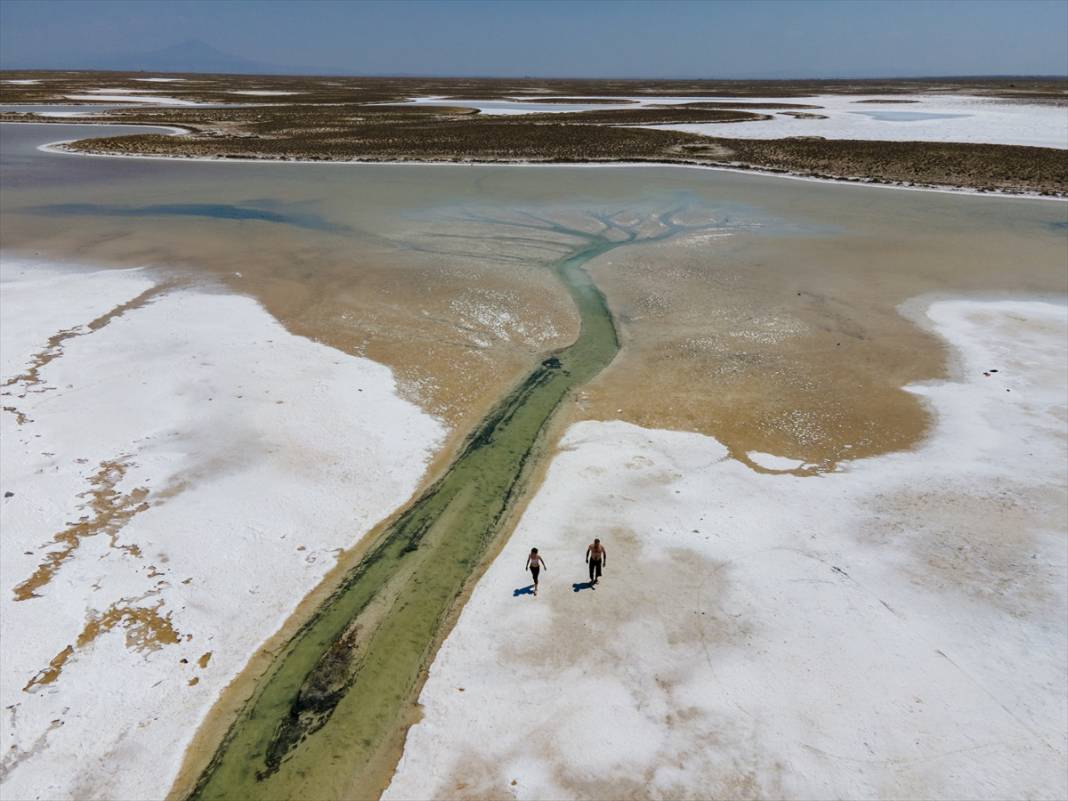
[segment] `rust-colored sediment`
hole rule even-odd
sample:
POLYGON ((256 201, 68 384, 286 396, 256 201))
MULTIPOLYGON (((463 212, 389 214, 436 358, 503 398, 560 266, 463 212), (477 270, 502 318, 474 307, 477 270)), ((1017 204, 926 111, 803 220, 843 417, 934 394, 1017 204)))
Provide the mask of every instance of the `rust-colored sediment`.
MULTIPOLYGON (((142 307, 174 288, 176 282, 171 281, 155 285, 130 300, 116 306, 104 314, 84 325, 62 330, 51 336, 47 341, 45 347, 33 356, 27 369, 3 382, 0 395, 7 396, 25 397, 32 391, 42 392, 47 390, 40 375, 41 369, 62 355, 64 343, 70 339, 86 335, 101 329, 117 318, 132 310, 142 307), (14 388, 20 388, 21 392, 15 395, 14 388)), ((1 410, 15 415, 17 425, 22 425, 34 421, 14 405, 4 405, 1 410)))
POLYGON ((3 411, 13 414, 15 416, 17 425, 22 425, 29 422, 34 422, 24 413, 14 406, 8 405, 2 407, 3 411))
MULTIPOLYGON (((23 397, 31 386, 41 385, 40 369, 63 354, 63 343, 70 339, 88 334, 99 330, 127 312, 142 307, 173 288, 173 282, 156 284, 130 300, 118 305, 85 325, 61 330, 48 339, 45 347, 31 358, 29 367, 23 372, 8 379, 0 386, 7 387, 20 386, 24 388, 23 397)), ((15 410, 4 407, 9 411, 15 410)))
POLYGON ((77 650, 82 650, 103 634, 120 625, 125 631, 125 644, 128 649, 139 652, 159 650, 163 645, 178 644, 181 635, 172 625, 171 614, 161 615, 160 611, 163 604, 162 600, 152 607, 132 606, 130 601, 120 601, 99 614, 90 613, 83 629, 73 645, 68 645, 51 660, 48 667, 41 670, 22 689, 26 692, 31 692, 37 687, 54 683, 59 677, 66 663, 77 650))
POLYGON ((877 228, 863 236, 792 238, 736 237, 707 245, 682 241, 643 249, 640 245, 595 261, 590 268, 619 322, 623 346, 620 357, 582 394, 580 418, 625 421, 647 427, 701 432, 726 445, 731 456, 756 471, 809 475, 834 470, 843 462, 916 447, 930 429, 930 412, 921 399, 903 388, 910 384, 944 377, 947 357, 943 342, 899 313, 898 306, 910 298, 954 286, 961 293, 1010 289, 1002 264, 1017 264, 1012 280, 1035 291, 1064 291, 1064 277, 1048 270, 1057 257, 1056 240, 977 231, 964 238, 931 234, 903 239, 877 228), (799 468, 782 471, 764 469, 753 456, 759 452, 798 460, 799 468))
POLYGON ((48 667, 38 672, 27 684, 23 689, 24 692, 30 692, 34 686, 52 684, 59 676, 63 667, 67 661, 74 653, 74 645, 67 645, 64 649, 57 654, 50 662, 48 667))
POLYGON ((53 538, 54 542, 63 545, 60 549, 47 553, 44 560, 30 577, 14 588, 15 601, 24 601, 38 596, 37 591, 48 584, 66 561, 72 557, 84 538, 104 534, 109 535, 111 547, 122 550, 137 558, 141 555, 138 546, 131 544, 120 545, 117 541, 119 532, 133 517, 149 508, 147 500, 150 491, 142 486, 123 493, 115 488, 124 478, 131 464, 129 455, 114 460, 102 462, 98 470, 89 480, 91 489, 80 495, 88 498, 86 505, 92 514, 58 532, 53 538))
POLYGON ((127 648, 138 652, 159 650, 163 645, 176 644, 180 641, 181 634, 172 626, 170 613, 163 617, 159 611, 163 604, 162 600, 152 607, 140 607, 128 605, 124 602, 114 604, 99 616, 90 614, 86 625, 77 640, 77 648, 83 648, 103 633, 121 624, 126 631, 125 640, 127 648))
POLYGON ((39 370, 62 354, 62 344, 67 340, 83 334, 82 325, 69 329, 63 329, 48 338, 45 348, 34 355, 31 360, 30 365, 25 371, 10 378, 1 385, 5 387, 21 385, 25 388, 40 384, 41 380, 39 370))

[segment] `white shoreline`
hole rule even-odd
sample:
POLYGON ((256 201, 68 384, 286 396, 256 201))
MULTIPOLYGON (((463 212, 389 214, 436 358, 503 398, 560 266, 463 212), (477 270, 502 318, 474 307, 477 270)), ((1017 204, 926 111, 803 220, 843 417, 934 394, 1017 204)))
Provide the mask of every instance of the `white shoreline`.
MULTIPOLYGON (((963 196, 1007 199, 1068 201, 1068 195, 1045 195, 1038 193, 985 192, 972 188, 894 184, 863 179, 821 178, 792 173, 737 167, 662 162, 596 162, 546 163, 531 161, 500 162, 457 161, 379 160, 356 159, 346 160, 277 159, 213 156, 174 156, 85 152, 66 149, 64 146, 83 139, 51 142, 37 146, 40 151, 59 155, 186 162, 241 164, 298 164, 328 166, 441 166, 462 167, 587 168, 666 168, 707 170, 837 185, 894 190, 931 192, 963 196)), ((178 135, 187 134, 191 131, 172 126, 108 123, 70 123, 75 124, 115 124, 171 130, 178 135)), ((23 125, 32 124, 42 125, 53 124, 28 121, 2 121, 0 125, 7 124, 23 125)))

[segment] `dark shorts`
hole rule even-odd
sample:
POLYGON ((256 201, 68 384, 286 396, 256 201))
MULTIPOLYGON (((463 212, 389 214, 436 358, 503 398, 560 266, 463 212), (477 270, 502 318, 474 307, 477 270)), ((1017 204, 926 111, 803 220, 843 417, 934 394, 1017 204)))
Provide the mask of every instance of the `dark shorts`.
POLYGON ((531 572, 534 583, 538 582, 540 571, 540 566, 531 566, 531 572))
POLYGON ((602 574, 602 560, 589 560, 589 575, 591 581, 600 578, 602 574))

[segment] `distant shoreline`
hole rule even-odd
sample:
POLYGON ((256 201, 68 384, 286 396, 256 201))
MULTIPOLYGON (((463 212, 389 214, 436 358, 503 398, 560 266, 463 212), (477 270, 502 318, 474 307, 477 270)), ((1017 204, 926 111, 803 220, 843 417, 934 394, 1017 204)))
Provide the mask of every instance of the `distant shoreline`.
MULTIPOLYGON (((74 142, 91 141, 90 137, 86 139, 61 140, 37 146, 39 151, 61 155, 184 162, 242 164, 305 165, 390 166, 520 167, 573 168, 675 168, 708 170, 847 186, 930 192, 967 196, 1012 199, 1068 201, 1068 193, 1044 194, 1037 192, 1002 192, 997 190, 985 191, 976 188, 881 181, 877 179, 806 175, 801 173, 738 166, 695 163, 680 161, 631 161, 541 162, 529 160, 506 161, 405 159, 401 160, 276 158, 257 156, 213 156, 149 155, 133 153, 105 153, 66 147, 74 142)), ((150 127, 170 131, 175 135, 188 134, 190 130, 174 126, 131 124, 145 128, 150 127)), ((2 121, 0 125, 52 125, 58 123, 33 121, 2 121)), ((88 125, 107 124, 132 125, 128 123, 97 123, 73 122, 88 125)))
POLYGON ((1068 110, 1068 79, 1013 78, 716 81, 706 80, 323 78, 288 76, 217 76, 168 82, 165 93, 181 106, 144 106, 135 101, 150 91, 143 74, 85 72, 67 75, 4 73, 36 84, 3 82, 0 93, 5 104, 51 105, 70 97, 127 99, 129 104, 87 117, 46 118, 0 112, 0 121, 153 125, 142 135, 121 134, 62 144, 56 148, 100 155, 298 163, 392 163, 614 166, 656 165, 706 168, 837 183, 1013 197, 1068 197, 1067 131, 1062 112, 1068 110), (872 121, 864 107, 849 104, 875 98, 890 103, 912 100, 930 105, 904 126, 872 121), (268 103, 235 103, 236 95, 284 95, 268 103), (815 120, 791 121, 791 110, 813 106, 815 120), (188 132, 178 140, 159 134, 188 132), (529 113, 495 113, 517 107, 529 113), (479 103, 487 103, 495 109, 478 112, 479 103), (576 102, 552 107, 553 99, 576 102))

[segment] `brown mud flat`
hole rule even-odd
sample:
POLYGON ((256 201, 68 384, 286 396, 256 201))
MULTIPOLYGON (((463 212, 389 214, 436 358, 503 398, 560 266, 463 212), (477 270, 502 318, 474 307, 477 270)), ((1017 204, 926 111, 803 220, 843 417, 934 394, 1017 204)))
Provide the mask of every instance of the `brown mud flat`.
MULTIPOLYGON (((1068 163, 1061 149, 954 143, 876 142, 795 138, 763 141, 730 139, 727 124, 721 137, 622 126, 716 122, 755 121, 768 118, 762 111, 792 109, 800 118, 812 104, 695 102, 679 106, 614 109, 507 117, 475 114, 471 109, 448 105, 451 99, 506 99, 517 96, 554 102, 585 102, 579 95, 774 97, 806 98, 818 93, 894 95, 904 93, 950 93, 1033 102, 1068 104, 1068 81, 1055 79, 952 79, 869 81, 726 82, 720 81, 576 81, 349 78, 184 75, 182 81, 157 85, 151 92, 199 102, 226 103, 229 107, 138 107, 117 109, 78 121, 179 126, 190 132, 179 137, 150 134, 75 142, 70 149, 101 154, 236 159, 343 161, 407 161, 504 163, 655 162, 763 170, 818 178, 1058 196, 1068 195, 1068 163), (417 96, 441 96, 440 105, 404 106, 399 103, 417 96), (239 95, 243 91, 291 92, 274 96, 239 95)), ((146 90, 130 73, 4 73, 5 77, 41 80, 37 85, 2 85, 0 103, 61 103, 65 96, 105 87, 146 90)), ((59 119, 0 113, 0 121, 70 122, 59 119)))
POLYGON ((969 229, 962 221, 921 231, 905 196, 886 207, 887 220, 872 219, 846 236, 733 236, 710 242, 695 238, 652 247, 639 246, 592 262, 589 270, 604 292, 621 334, 622 350, 614 365, 586 389, 580 408, 585 419, 624 420, 643 427, 703 432, 724 444, 733 457, 759 470, 747 454, 755 451, 790 458, 806 465, 798 475, 833 470, 847 461, 911 449, 928 434, 932 420, 927 405, 904 386, 946 377, 948 355, 942 342, 898 311, 911 298, 948 292, 968 296, 1021 291, 1062 298, 1068 291, 1063 239, 1051 234, 1029 234, 992 223, 991 230, 969 229), (902 238, 902 226, 914 231, 902 238))

